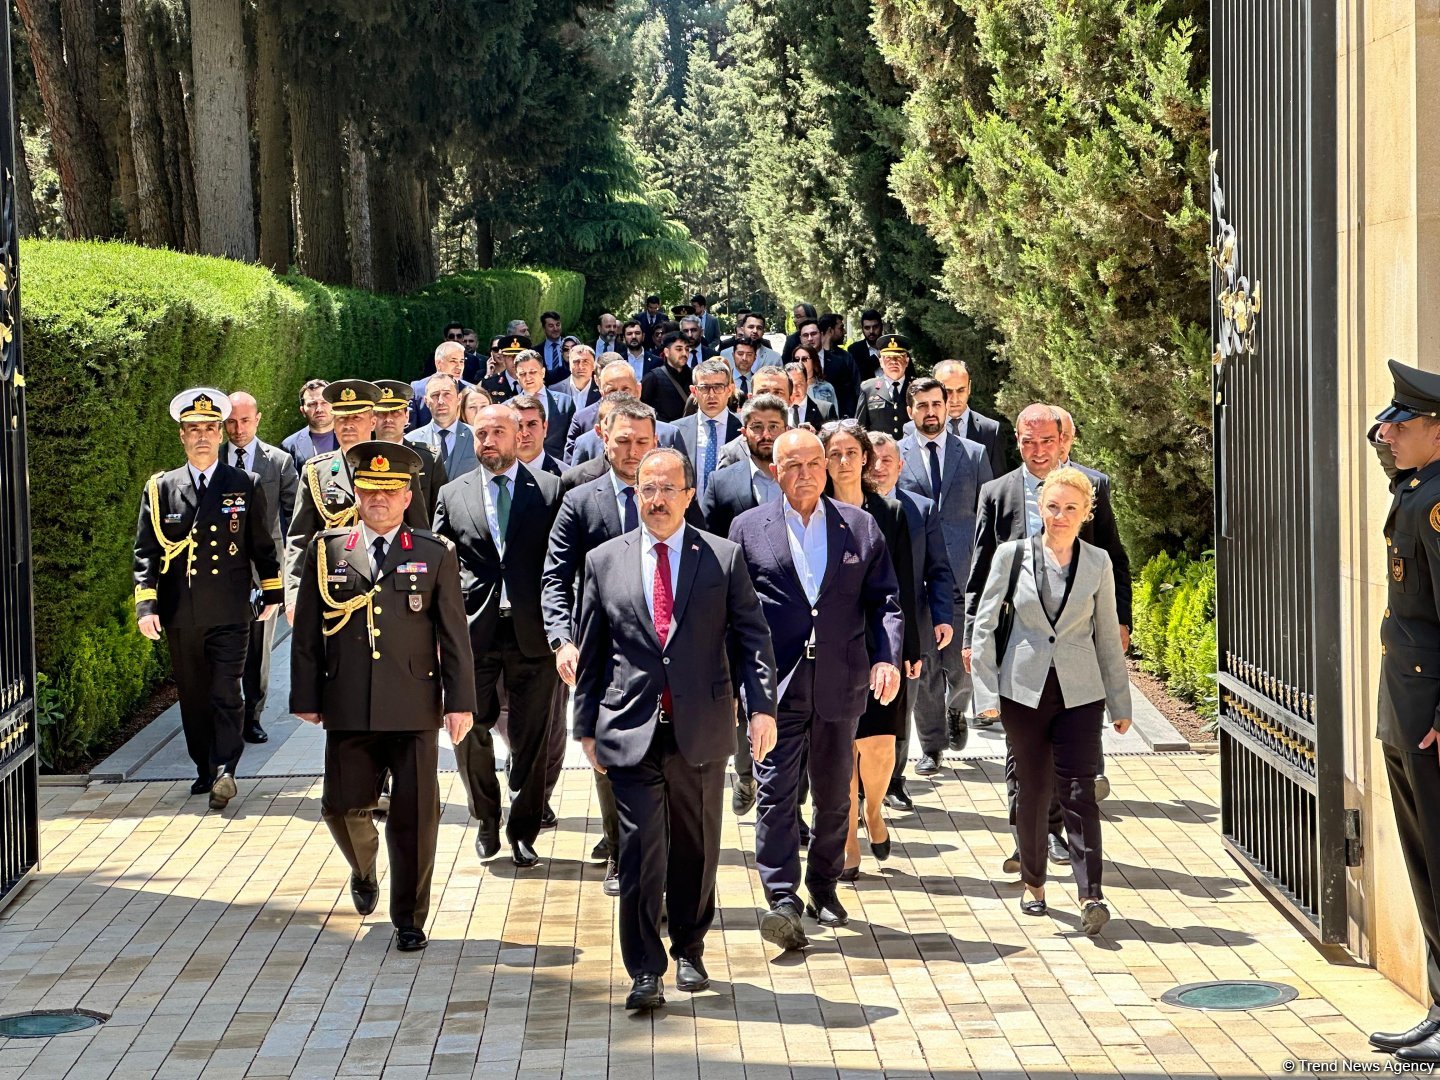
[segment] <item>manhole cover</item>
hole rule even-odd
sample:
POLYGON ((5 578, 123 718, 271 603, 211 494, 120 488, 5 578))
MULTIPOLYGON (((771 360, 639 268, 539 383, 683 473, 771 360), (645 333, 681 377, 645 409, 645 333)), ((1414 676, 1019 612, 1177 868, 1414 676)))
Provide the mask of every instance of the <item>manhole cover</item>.
POLYGON ((41 1038, 79 1031, 100 1025, 108 1018, 102 1014, 83 1010, 53 1010, 29 1012, 0 1017, 0 1037, 11 1038, 41 1038))
POLYGON ((1288 985, 1264 981, 1211 981, 1183 985, 1166 992, 1161 999, 1165 1003, 1193 1009, 1212 1011, 1243 1011, 1265 1008, 1285 1003, 1297 997, 1299 991, 1288 985))

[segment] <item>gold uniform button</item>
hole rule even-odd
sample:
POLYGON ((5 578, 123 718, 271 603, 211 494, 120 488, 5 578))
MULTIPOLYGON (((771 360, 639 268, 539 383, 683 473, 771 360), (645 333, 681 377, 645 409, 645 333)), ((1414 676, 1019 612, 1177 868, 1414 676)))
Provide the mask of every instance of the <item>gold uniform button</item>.
POLYGON ((1414 669, 1416 673, 1422 673, 1422 666, 1416 665, 1414 669))
POLYGON ((428 673, 427 671, 427 677, 433 677, 433 671, 429 671, 428 673))
POLYGON ((374 608, 374 614, 379 615, 383 613, 382 609, 376 605, 374 608))
POLYGON ((217 568, 212 568, 212 574, 217 575, 219 574, 219 569, 217 568))
POLYGON ((381 635, 381 631, 378 627, 373 630, 373 636, 377 637, 381 635))
POLYGON ((409 576, 409 581, 413 582, 417 581, 417 576, 413 574, 409 576))
POLYGON ((1391 612, 1388 607, 1384 612, 1384 617, 1387 618, 1391 617, 1391 612))
POLYGON ((218 531, 218 526, 212 524, 210 527, 210 531, 214 532, 218 531))
POLYGON ((218 547, 218 541, 216 540, 212 540, 211 542, 211 546, 214 547, 218 547))
POLYGON ((377 660, 381 658, 381 654, 377 651, 372 653, 372 659, 377 660))
POLYGON ((212 555, 212 561, 219 561, 220 557, 218 554, 214 554, 216 555, 212 555))
POLYGON ((1382 644, 1381 652, 1382 656, 1387 654, 1387 647, 1382 644))
POLYGON ((1385 538, 1386 545, 1390 545, 1392 542, 1391 537, 1387 535, 1385 538))

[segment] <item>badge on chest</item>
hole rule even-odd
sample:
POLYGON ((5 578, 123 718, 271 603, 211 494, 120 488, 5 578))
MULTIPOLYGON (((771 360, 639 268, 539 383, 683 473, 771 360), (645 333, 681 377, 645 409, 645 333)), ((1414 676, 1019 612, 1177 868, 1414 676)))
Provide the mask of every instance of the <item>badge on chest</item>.
POLYGON ((1403 582, 1404 578, 1404 561, 1400 556, 1395 556, 1390 559, 1390 571, 1392 580, 1397 583, 1403 582))

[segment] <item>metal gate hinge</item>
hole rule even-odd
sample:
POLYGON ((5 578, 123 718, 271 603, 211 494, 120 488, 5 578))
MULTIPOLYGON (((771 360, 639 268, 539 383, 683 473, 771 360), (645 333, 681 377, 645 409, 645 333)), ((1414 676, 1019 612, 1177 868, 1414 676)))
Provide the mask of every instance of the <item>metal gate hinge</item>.
POLYGON ((1361 837, 1361 811, 1357 809, 1346 808, 1344 812, 1345 862, 1346 867, 1357 867, 1361 865, 1363 858, 1363 849, 1361 837))

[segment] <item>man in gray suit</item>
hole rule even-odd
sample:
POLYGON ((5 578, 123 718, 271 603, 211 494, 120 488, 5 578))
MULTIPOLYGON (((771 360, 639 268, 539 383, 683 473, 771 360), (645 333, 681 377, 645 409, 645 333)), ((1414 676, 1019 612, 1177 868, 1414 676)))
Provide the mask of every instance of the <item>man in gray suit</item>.
MULTIPOLYGON (((985 448, 993 476, 999 477, 1009 470, 1006 447, 1000 437, 999 422, 970 407, 972 384, 967 365, 961 360, 945 360, 935 366, 933 375, 945 388, 947 417, 946 427, 952 435, 981 444, 985 448)), ((915 431, 914 421, 908 421, 904 428, 904 437, 914 436, 915 431)))
MULTIPOLYGON (((256 438, 261 416, 256 399, 248 392, 238 391, 229 395, 231 411, 224 425, 229 444, 223 454, 227 464, 256 475, 265 492, 266 523, 278 550, 283 550, 283 540, 293 513, 298 485, 298 474, 291 454, 256 438)), ((242 733, 245 742, 268 743, 268 736, 260 721, 268 691, 270 660, 277 619, 252 620, 242 686, 245 707, 242 733)))
POLYGON ((472 429, 459 418, 459 402, 457 384, 451 376, 436 374, 426 382, 425 399, 432 416, 431 422, 410 431, 406 441, 428 446, 436 458, 444 464, 449 480, 455 480, 478 467, 472 429))
MULTIPOLYGON (((598 546, 586 555, 579 632, 574 731, 594 769, 609 775, 620 821, 619 928, 622 956, 633 981, 626 1009, 650 1009, 664 1003, 662 977, 668 965, 660 934, 661 904, 666 904, 678 989, 696 993, 710 984, 703 960, 704 938, 716 914, 715 890, 726 761, 733 747, 734 687, 740 684, 751 722, 773 732, 777 678, 770 634, 738 546, 685 524, 685 514, 695 495, 695 474, 689 458, 677 450, 660 448, 647 452, 636 475, 640 528, 598 546)), ((762 760, 768 747, 756 746, 762 760)))
MULTIPOLYGON (((899 442, 903 464, 899 487, 936 503, 955 585, 955 610, 964 611, 964 589, 969 579, 975 539, 976 512, 981 487, 993 478, 984 447, 948 432, 945 388, 936 378, 913 379, 907 393, 908 411, 917 432, 899 442)), ((939 772, 941 755, 948 741, 956 749, 963 749, 969 734, 965 713, 970 704, 970 680, 958 648, 942 646, 927 640, 921 676, 917 681, 914 714, 921 755, 915 770, 920 777, 939 772)), ((903 780, 904 760, 897 758, 895 780, 903 780)))

